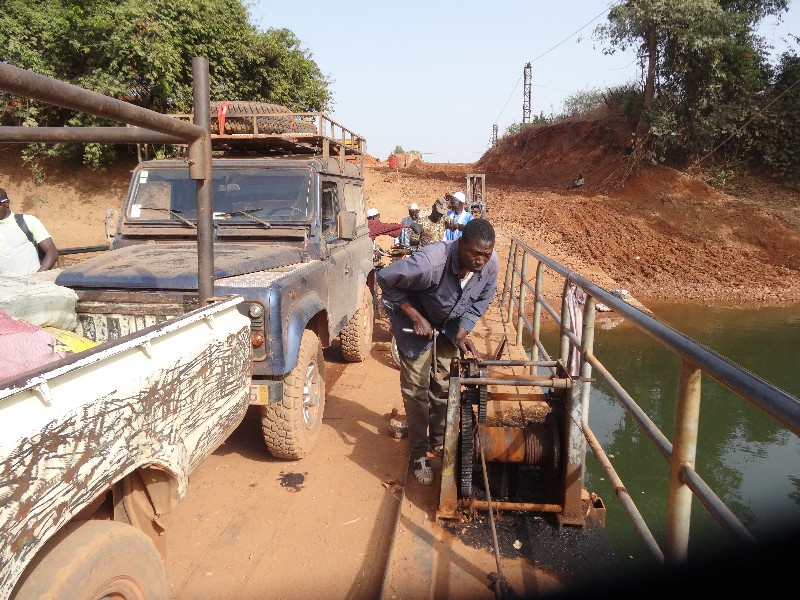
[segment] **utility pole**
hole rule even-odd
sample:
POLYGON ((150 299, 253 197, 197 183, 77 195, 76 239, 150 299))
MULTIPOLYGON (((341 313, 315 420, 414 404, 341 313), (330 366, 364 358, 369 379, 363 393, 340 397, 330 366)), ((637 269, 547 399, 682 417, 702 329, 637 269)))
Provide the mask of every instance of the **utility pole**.
POLYGON ((493 130, 492 134, 491 145, 494 146, 497 144, 498 132, 498 127, 497 123, 493 123, 493 130))
POLYGON ((525 65, 524 72, 523 101, 523 110, 522 123, 525 124, 530 123, 531 113, 531 88, 532 72, 531 63, 529 62, 525 65))

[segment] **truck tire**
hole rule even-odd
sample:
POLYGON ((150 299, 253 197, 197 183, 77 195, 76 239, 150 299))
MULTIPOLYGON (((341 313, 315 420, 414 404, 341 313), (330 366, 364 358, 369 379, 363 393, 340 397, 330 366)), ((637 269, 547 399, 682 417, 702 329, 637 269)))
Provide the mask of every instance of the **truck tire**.
POLYGON ((318 337, 313 331, 306 329, 303 333, 296 367, 284 378, 284 392, 282 401, 272 404, 262 406, 261 420, 263 437, 270 453, 277 458, 296 460, 305 457, 312 449, 316 443, 320 433, 325 401, 324 362, 322 347, 318 337))
POLYGON ((340 332, 341 352, 346 361, 353 362, 363 362, 370 356, 374 323, 374 307, 372 293, 369 288, 365 286, 364 297, 361 306, 340 332))
MULTIPOLYGON (((248 134, 253 133, 252 117, 242 117, 238 115, 284 113, 290 113, 289 108, 280 105, 265 103, 238 101, 230 101, 225 122, 225 133, 232 134, 248 134)), ((280 116, 265 116, 257 117, 258 134, 270 134, 291 133, 293 117, 287 114, 280 116)), ((219 133, 219 126, 217 114, 220 102, 211 102, 211 128, 213 133, 219 133)))
POLYGON ((110 521, 89 520, 68 524, 49 541, 29 566, 17 587, 15 598, 19 600, 38 600, 44 598, 55 600, 95 600, 103 598, 117 598, 127 600, 163 600, 169 596, 166 577, 159 553, 146 535, 131 525, 110 521))

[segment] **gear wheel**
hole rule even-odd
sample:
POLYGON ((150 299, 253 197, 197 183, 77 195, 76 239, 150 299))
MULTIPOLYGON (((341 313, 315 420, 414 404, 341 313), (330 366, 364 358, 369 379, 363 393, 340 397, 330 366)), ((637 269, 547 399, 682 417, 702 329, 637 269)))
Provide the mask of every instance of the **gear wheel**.
POLYGON ((474 416, 471 404, 467 403, 461 403, 461 434, 460 443, 461 459, 460 482, 460 494, 462 498, 469 498, 472 493, 473 463, 474 447, 474 434, 473 430, 474 416))
MULTIPOLYGON (((478 389, 478 422, 483 423, 486 421, 487 411, 488 391, 486 385, 480 385, 478 389)), ((486 375, 482 375, 483 378, 486 375)))

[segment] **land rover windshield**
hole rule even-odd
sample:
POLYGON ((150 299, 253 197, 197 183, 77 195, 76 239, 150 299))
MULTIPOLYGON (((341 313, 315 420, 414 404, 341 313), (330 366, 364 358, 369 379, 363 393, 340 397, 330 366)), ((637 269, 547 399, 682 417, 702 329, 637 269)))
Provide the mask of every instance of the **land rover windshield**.
MULTIPOLYGON (((214 221, 221 224, 248 224, 256 226, 261 219, 273 224, 302 222, 310 219, 314 208, 311 199, 312 171, 306 168, 269 169, 254 167, 222 167, 215 165, 212 180, 214 221)), ((129 223, 156 221, 171 221, 193 226, 197 219, 196 198, 196 182, 190 179, 186 167, 154 168, 139 171, 134 182, 134 187, 126 216, 129 223)))

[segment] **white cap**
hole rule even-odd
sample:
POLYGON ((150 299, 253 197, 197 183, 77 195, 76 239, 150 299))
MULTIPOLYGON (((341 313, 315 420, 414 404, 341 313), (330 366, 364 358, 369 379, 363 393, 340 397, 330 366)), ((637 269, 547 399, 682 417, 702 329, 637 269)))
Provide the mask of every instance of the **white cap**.
POLYGON ((452 193, 453 200, 454 198, 457 202, 464 203, 465 203, 466 198, 464 193, 460 191, 457 192, 453 194, 452 193))
POLYGON ((419 206, 415 203, 411 203, 408 208, 410 209, 408 210, 419 210, 419 206))
POLYGON ((369 208, 366 212, 366 217, 371 217, 375 216, 379 214, 379 212, 377 208, 369 208))

